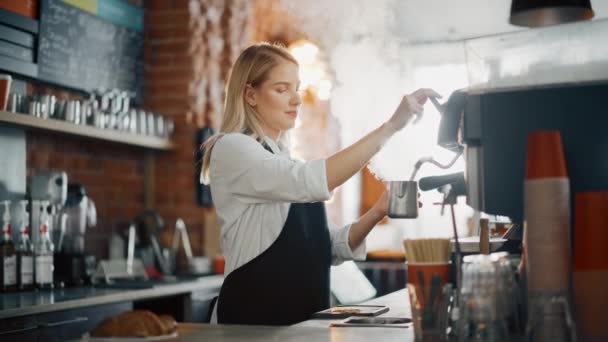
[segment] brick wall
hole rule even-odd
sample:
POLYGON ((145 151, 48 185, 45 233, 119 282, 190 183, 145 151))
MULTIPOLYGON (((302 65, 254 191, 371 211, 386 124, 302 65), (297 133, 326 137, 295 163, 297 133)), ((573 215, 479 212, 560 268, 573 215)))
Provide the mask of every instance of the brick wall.
POLYGON ((99 257, 107 257, 107 240, 110 233, 120 227, 127 225, 128 220, 143 210, 143 156, 143 151, 138 148, 115 144, 82 139, 75 137, 36 132, 27 132, 27 162, 28 182, 35 170, 40 169, 54 169, 65 170, 68 174, 69 182, 79 183, 85 186, 89 195, 95 202, 98 214, 98 226, 87 231, 86 249, 99 257))
MULTIPOLYGON (((195 200, 197 182, 195 173, 196 133, 199 128, 207 126, 217 128, 221 119, 225 82, 232 64, 242 49, 253 41, 262 40, 279 41, 287 44, 302 37, 287 14, 274 7, 276 0, 147 0, 145 5, 144 80, 144 108, 170 117, 175 123, 174 141, 176 149, 169 152, 154 152, 153 183, 153 206, 165 220, 166 226, 161 238, 163 245, 168 246, 172 237, 175 218, 180 217, 185 220, 190 234, 193 250, 196 255, 207 254, 217 246, 217 225, 214 210, 198 207, 195 200), (209 241, 205 251, 205 235, 209 241)), ((101 258, 107 257, 107 242, 111 232, 120 232, 128 226, 129 221, 145 209, 144 195, 145 191, 144 176, 147 150, 118 144, 49 133, 27 132, 27 154, 28 177, 37 169, 59 169, 67 171, 70 182, 82 183, 96 203, 98 214, 98 226, 87 233, 87 249, 101 258)), ((54 93, 63 98, 71 98, 73 94, 46 86, 30 84, 29 92, 54 93)))
MULTIPOLYGON (((168 152, 154 152, 154 192, 154 208, 165 218, 166 228, 162 236, 163 244, 170 245, 175 218, 181 217, 186 221, 195 255, 203 254, 205 226, 216 225, 213 210, 196 206, 195 155, 197 148, 195 140, 197 129, 209 124, 217 124, 223 100, 224 80, 231 64, 245 44, 249 43, 247 23, 251 15, 249 1, 196 0, 151 0, 145 2, 144 85, 144 108, 172 118, 175 123, 174 141, 176 150, 168 152), (209 41, 215 42, 215 48, 208 48, 209 41)), ((144 194, 145 190, 144 177, 147 150, 114 143, 90 140, 58 134, 31 131, 27 133, 27 163, 28 181, 36 169, 59 169, 68 172, 69 181, 83 184, 96 203, 98 214, 98 226, 87 233, 86 249, 100 258, 107 257, 107 243, 110 233, 122 231, 134 217, 145 209, 144 194)), ((52 87, 30 83, 27 91, 31 93, 53 93, 62 98, 73 98, 78 96, 52 87)))
POLYGON ((198 129, 207 126, 217 128, 221 119, 225 83, 230 67, 244 46, 250 43, 248 24, 251 16, 251 2, 240 0, 221 0, 149 1, 146 8, 145 77, 146 82, 144 103, 152 110, 171 116, 177 125, 174 140, 178 148, 171 153, 166 153, 156 156, 155 183, 156 207, 171 226, 163 236, 163 241, 168 244, 171 239, 173 225, 177 217, 183 218, 187 225, 195 255, 214 254, 219 243, 219 233, 214 210, 201 208, 196 205, 195 199, 198 180, 195 169, 195 158, 197 150, 196 135, 198 129), (205 235, 209 240, 205 251, 205 235))
POLYGON ((144 70, 144 103, 147 108, 171 117, 175 123, 174 141, 176 149, 170 152, 157 154, 154 169, 154 180, 155 207, 163 217, 168 226, 161 238, 166 246, 171 238, 174 224, 177 217, 182 217, 186 222, 195 254, 200 255, 202 243, 203 217, 206 213, 195 205, 194 160, 195 145, 194 136, 197 127, 187 118, 188 107, 188 89, 194 70, 189 50, 191 37, 189 25, 190 19, 188 0, 176 1, 146 1, 144 56, 145 63, 144 70))

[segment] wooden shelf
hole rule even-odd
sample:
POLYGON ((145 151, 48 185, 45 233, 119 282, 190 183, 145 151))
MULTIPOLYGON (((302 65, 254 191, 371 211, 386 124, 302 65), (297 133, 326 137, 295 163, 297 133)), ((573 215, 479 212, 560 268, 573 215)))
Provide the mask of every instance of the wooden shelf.
POLYGON ((18 114, 10 112, 0 111, 0 123, 23 127, 31 129, 62 133, 83 137, 137 146, 151 149, 162 150, 170 150, 174 148, 173 144, 170 140, 162 138, 149 136, 145 136, 111 130, 106 130, 84 125, 78 125, 68 122, 52 119, 44 119, 23 114, 18 114))

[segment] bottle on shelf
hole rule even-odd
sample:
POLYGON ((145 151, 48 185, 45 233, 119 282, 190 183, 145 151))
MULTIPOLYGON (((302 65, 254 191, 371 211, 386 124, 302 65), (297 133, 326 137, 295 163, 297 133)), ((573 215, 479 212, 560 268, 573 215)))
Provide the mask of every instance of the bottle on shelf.
POLYGON ((35 253, 35 278, 36 288, 41 289, 49 289, 53 288, 53 276, 54 266, 53 253, 54 247, 50 238, 49 227, 49 216, 47 212, 49 204, 49 201, 42 201, 40 220, 39 236, 34 253, 35 253))
POLYGON ((27 200, 21 200, 22 210, 22 219, 19 230, 20 233, 18 242, 16 247, 17 253, 17 283, 18 289, 23 291, 32 290, 34 287, 34 275, 33 252, 32 245, 29 234, 29 215, 27 211, 27 200))
POLYGON ((12 240, 11 229, 10 201, 6 200, 4 201, 4 213, 2 217, 2 238, 0 242, 0 256, 1 260, 0 267, 0 291, 3 292, 15 291, 17 286, 16 267, 16 254, 15 247, 12 240))

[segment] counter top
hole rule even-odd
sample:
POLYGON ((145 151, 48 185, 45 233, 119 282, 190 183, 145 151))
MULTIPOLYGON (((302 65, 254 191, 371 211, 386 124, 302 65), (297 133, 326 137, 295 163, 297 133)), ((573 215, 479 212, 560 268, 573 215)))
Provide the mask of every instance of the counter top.
MULTIPOLYGON (((199 329, 189 332, 180 337, 180 341, 224 341, 228 342, 237 341, 284 341, 295 342, 324 341, 333 342, 384 341, 388 342, 393 341, 414 341, 414 334, 413 327, 406 328, 382 327, 365 328, 361 327, 330 327, 331 320, 312 319, 292 326, 275 327, 271 326, 223 325, 213 325, 205 324, 199 329)), ((386 313, 379 317, 411 317, 410 310, 408 292, 404 289, 369 301, 363 304, 386 305, 391 309, 386 313)))
POLYGON ((207 293, 211 296, 217 295, 225 277, 221 275, 214 275, 205 277, 179 281, 163 284, 159 284, 149 288, 141 289, 86 287, 69 288, 40 291, 23 292, 0 294, 0 319, 22 316, 89 306, 128 301, 134 301, 194 292, 198 297, 207 293))

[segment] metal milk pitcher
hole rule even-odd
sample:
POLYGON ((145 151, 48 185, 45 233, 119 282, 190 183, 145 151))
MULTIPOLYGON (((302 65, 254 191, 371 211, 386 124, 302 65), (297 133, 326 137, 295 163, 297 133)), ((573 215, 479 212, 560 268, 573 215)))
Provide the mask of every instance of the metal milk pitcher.
POLYGON ((418 185, 416 181, 389 181, 389 197, 388 216, 391 218, 418 218, 418 185))

